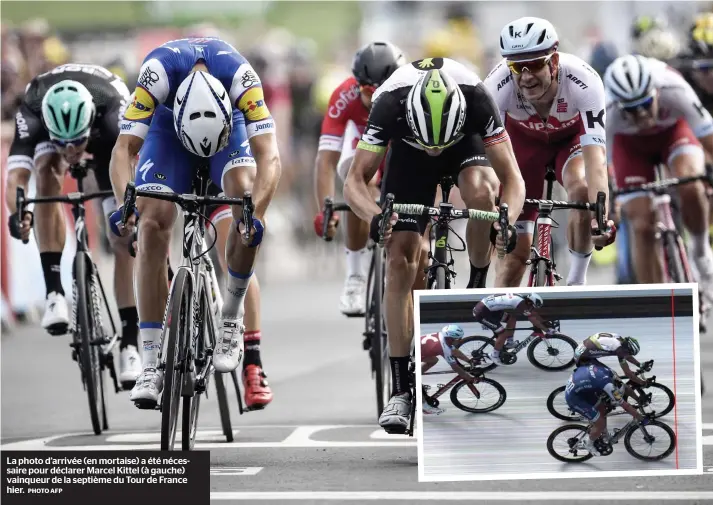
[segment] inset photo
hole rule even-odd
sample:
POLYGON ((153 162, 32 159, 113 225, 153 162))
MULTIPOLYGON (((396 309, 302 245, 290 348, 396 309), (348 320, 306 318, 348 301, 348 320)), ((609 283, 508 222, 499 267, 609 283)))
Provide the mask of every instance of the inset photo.
POLYGON ((703 470, 698 318, 698 292, 695 284, 598 286, 434 291, 416 291, 415 301, 417 406, 419 481, 451 481, 580 477, 596 473, 602 476, 700 475, 703 470))

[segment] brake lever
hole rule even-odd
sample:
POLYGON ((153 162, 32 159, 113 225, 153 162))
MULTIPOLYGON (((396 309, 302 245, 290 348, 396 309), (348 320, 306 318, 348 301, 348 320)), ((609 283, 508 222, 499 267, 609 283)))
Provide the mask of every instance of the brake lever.
MULTIPOLYGON (((25 193, 24 188, 18 186, 16 192, 16 207, 18 214, 18 216, 21 223, 23 219, 25 212, 25 193)), ((21 242, 26 245, 29 242, 29 238, 21 242)))
POLYGON ((503 242, 503 252, 498 254, 498 256, 501 260, 503 258, 507 249, 509 240, 508 233, 509 222, 508 217, 508 212, 509 208, 507 203, 502 203, 499 208, 499 217, 498 221, 501 228, 501 235, 503 242))
POLYGON ((394 196, 392 193, 386 195, 384 204, 382 207, 382 216, 379 229, 379 245, 382 246, 384 245, 384 235, 386 231, 386 227, 390 220, 393 212, 394 196))
POLYGON ((325 241, 329 242, 333 240, 333 238, 327 236, 327 232, 333 213, 333 199, 330 197, 326 197, 324 203, 323 216, 324 220, 323 224, 322 237, 325 241))
POLYGON ((252 229, 253 219, 253 214, 254 208, 252 199, 251 192, 248 191, 244 193, 242 209, 243 215, 243 222, 245 226, 245 230, 243 234, 246 241, 250 242, 250 233, 252 229))

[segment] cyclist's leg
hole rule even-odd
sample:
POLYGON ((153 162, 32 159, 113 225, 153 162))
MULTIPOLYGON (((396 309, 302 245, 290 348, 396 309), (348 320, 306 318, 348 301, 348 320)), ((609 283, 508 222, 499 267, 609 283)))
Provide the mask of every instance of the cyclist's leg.
MULTIPOLYGON (((7 196, 12 200, 9 207, 14 210, 16 187, 24 187, 28 196, 29 170, 33 171, 36 179, 36 196, 57 196, 61 194, 66 171, 65 166, 55 146, 51 142, 39 116, 23 104, 15 115, 16 122, 15 133, 7 161, 8 169, 7 196)), ((34 209, 34 229, 46 286, 46 295, 45 310, 41 324, 50 334, 58 336, 66 333, 69 323, 69 313, 61 278, 60 265, 66 237, 63 203, 35 205, 34 209)))
MULTIPOLYGON (((449 153, 453 165, 449 168, 454 171, 454 176, 462 198, 467 208, 489 211, 494 210, 499 184, 498 179, 490 165, 481 138, 475 134, 463 139, 453 148, 453 152, 449 153)), ((487 221, 468 220, 466 227, 466 240, 470 266, 470 277, 467 288, 484 288, 486 284, 487 274, 492 254, 492 246, 489 240, 491 223, 487 221)))
MULTIPOLYGON (((496 338, 493 351, 490 356, 494 363, 501 364, 500 357, 500 353, 505 345, 505 343, 511 341, 517 321, 516 317, 503 311, 497 326, 494 330, 494 333, 496 338)), ((493 313, 494 316, 497 313, 493 313)))
MULTIPOLYGON (((427 217, 401 215, 393 230, 392 236, 386 245, 386 271, 384 303, 393 386, 391 398, 380 416, 379 423, 383 428, 398 430, 407 428, 410 415, 410 401, 408 371, 413 332, 413 299, 411 290, 416 277, 421 247, 422 235, 428 221, 427 217)), ((406 145, 400 143, 392 147, 387 163, 387 169, 382 184, 382 199, 388 193, 393 193, 396 203, 407 203, 429 205, 434 201, 439 174, 438 169, 441 164, 439 160, 406 145)), ((375 217, 372 227, 379 221, 375 217)))
MULTIPOLYGON (((567 240, 569 245, 570 261, 569 273, 566 281, 567 285, 582 285, 586 283, 586 273, 594 249, 591 237, 591 228, 592 213, 588 211, 571 209, 568 213, 569 217, 567 232, 567 240)), ((562 147, 557 155, 555 166, 557 178, 566 191, 568 201, 589 201, 588 188, 583 155, 578 135, 562 147)))
MULTIPOLYGON (((134 296, 134 259, 129 252, 129 246, 132 236, 120 237, 111 232, 108 223, 109 217, 119 206, 113 196, 102 201, 102 208, 106 220, 105 233, 111 247, 114 257, 114 293, 121 323, 120 366, 119 380, 126 388, 132 388, 142 369, 137 339, 139 319, 134 296)), ((109 160, 101 156, 95 156, 96 165, 95 174, 99 190, 108 190, 112 189, 109 173, 109 160)), ((110 156, 111 147, 107 147, 106 156, 110 156)))
POLYGON ((593 425, 588 437, 583 440, 583 447, 592 452, 594 451, 593 442, 599 438, 605 429, 606 421, 606 416, 602 409, 601 402, 592 398, 590 394, 581 396, 574 393, 566 392, 565 397, 566 402, 571 410, 581 415, 593 425))
MULTIPOLYGON (((143 370, 130 394, 130 399, 144 404, 148 407, 156 403, 163 386, 163 371, 157 369, 163 322, 169 288, 167 262, 173 224, 177 216, 176 206, 172 203, 148 198, 138 197, 137 206, 140 216, 135 280, 136 284, 135 292, 139 317, 139 335, 142 342, 143 370)), ((175 133, 171 111, 159 106, 144 142, 136 168, 135 180, 137 189, 166 192, 186 193, 191 190, 194 157, 185 150, 175 133)))
MULTIPOLYGON (((508 130, 518 164, 525 183, 527 199, 539 199, 543 197, 545 185, 546 168, 555 158, 557 152, 556 148, 539 140, 530 138, 515 128, 508 130)), ((497 262, 495 287, 520 287, 527 267, 526 263, 530 256, 530 249, 532 245, 536 219, 538 214, 536 207, 525 205, 515 225, 518 235, 516 247, 512 252, 497 262)))
MULTIPOLYGON (((655 248, 655 217, 649 196, 645 193, 634 193, 619 197, 617 201, 621 202, 622 216, 628 221, 628 235, 634 273, 637 281, 644 284, 662 282, 663 278, 659 248, 655 248)), ((658 145, 662 140, 659 135, 643 136, 624 135, 616 134, 613 139, 612 158, 617 187, 621 188, 654 181, 655 176, 654 167, 659 160, 658 145)))
MULTIPOLYGON (((345 248, 347 263, 345 283, 340 299, 340 312, 349 315, 361 315, 365 312, 367 280, 371 257, 366 246, 369 235, 369 223, 363 222, 354 212, 347 212, 345 221, 346 227, 345 248)), ((345 132, 342 152, 337 167, 338 174, 342 182, 344 182, 353 159, 357 144, 361 136, 359 131, 352 121, 349 121, 345 132)), ((376 200, 378 196, 378 189, 376 183, 378 175, 376 174, 368 186, 376 200)))
POLYGON ((424 374, 434 366, 438 363, 438 357, 425 357, 427 358, 422 358, 421 373, 424 374))
MULTIPOLYGON (((239 237, 237 224, 242 218, 242 206, 234 206, 231 208, 235 226, 230 226, 226 242, 225 251, 227 267, 225 297, 222 313, 222 334, 213 358, 216 370, 223 373, 232 371, 238 367, 243 356, 245 331, 244 319, 245 315, 245 298, 252 280, 254 263, 258 247, 245 247, 239 237)), ((246 190, 252 189, 256 171, 255 162, 251 154, 243 117, 239 112, 235 111, 233 115, 233 131, 228 146, 210 159, 211 179, 218 184, 228 197, 242 197, 246 190)), ((256 379, 258 383, 267 383, 259 373, 256 379)), ((259 300, 259 293, 255 293, 255 300, 259 300)), ((259 338, 256 334, 251 334, 252 339, 259 338)))
MULTIPOLYGON (((681 215, 684 224, 690 235, 691 243, 691 255, 704 291, 709 292, 713 279, 713 254, 709 240, 709 218, 710 206, 706 193, 706 189, 703 182, 697 182, 682 185, 676 188, 679 195, 681 215)), ((688 125, 685 121, 680 120, 672 130, 668 145, 668 149, 664 158, 674 177, 685 177, 699 175, 705 173, 705 155, 703 149, 688 125)))

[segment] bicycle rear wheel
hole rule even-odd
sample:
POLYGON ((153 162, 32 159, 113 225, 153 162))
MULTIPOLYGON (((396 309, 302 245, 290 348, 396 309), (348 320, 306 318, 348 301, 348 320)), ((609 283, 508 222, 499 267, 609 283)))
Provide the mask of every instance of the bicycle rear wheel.
POLYGON ((564 370, 573 366, 575 362, 575 350, 577 346, 577 342, 565 335, 552 335, 548 337, 534 340, 528 347, 527 354, 529 361, 536 367, 543 370, 552 371, 557 371, 564 370), (540 352, 535 354, 536 349, 540 352))
POLYGON ((165 336, 161 350, 162 356, 165 351, 164 370, 164 387, 161 402, 161 450, 173 450, 175 440, 182 386, 182 375, 186 357, 187 339, 191 329, 190 316, 192 301, 192 285, 188 270, 181 267, 175 275, 169 300, 168 317, 165 326, 165 336))
MULTIPOLYGON (((471 357, 473 367, 484 372, 494 369, 497 365, 491 361, 489 356, 494 350, 495 339, 482 336, 470 336, 460 340, 456 347, 466 355, 471 357)), ((470 367, 471 363, 465 363, 456 358, 459 364, 463 367, 470 367)))
POLYGON ((573 462, 577 463, 587 461, 594 456, 587 451, 576 447, 579 442, 587 435, 588 429, 586 426, 574 424, 568 424, 559 427, 552 432, 548 438, 546 445, 547 449, 551 456, 560 461, 568 463, 573 462), (565 432, 569 432, 565 436, 561 437, 559 436, 565 432))
POLYGON ((685 276, 685 272, 681 258, 679 249, 676 238, 672 232, 665 232, 663 238, 663 243, 665 256, 665 263, 669 279, 674 283, 682 283, 686 282, 685 276))
POLYGON ((552 391, 548 397, 547 402, 547 410, 556 418, 567 421, 577 421, 584 420, 582 416, 570 409, 565 400, 565 392, 566 386, 562 386, 552 391))
POLYGON ((222 429, 228 443, 233 441, 233 433, 227 396, 225 385, 222 374, 218 372, 214 372, 216 392, 219 408, 222 429))
POLYGON ((102 384, 101 375, 101 366, 98 347, 93 344, 95 336, 94 320, 93 316, 95 311, 94 301, 91 295, 91 277, 94 273, 91 260, 85 252, 78 252, 74 261, 74 276, 76 287, 76 298, 75 303, 76 307, 77 323, 75 339, 79 341, 77 356, 88 400, 91 422, 94 433, 98 436, 102 431, 103 409, 102 394, 99 388, 102 384))

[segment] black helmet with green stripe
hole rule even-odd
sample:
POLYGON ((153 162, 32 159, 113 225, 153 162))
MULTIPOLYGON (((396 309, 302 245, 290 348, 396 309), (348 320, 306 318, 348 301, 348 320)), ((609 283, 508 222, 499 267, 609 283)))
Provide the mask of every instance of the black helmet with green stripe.
POLYGON ((75 140, 88 136, 95 116, 95 106, 93 98, 88 89, 82 83, 72 80, 63 80, 50 87, 45 94, 42 101, 42 118, 51 138, 57 140, 75 140))
POLYGON ((452 144, 461 137, 460 132, 465 121, 466 107, 464 95, 455 80, 442 69, 435 69, 424 73, 410 91, 406 103, 407 121, 416 141, 424 147, 434 147, 445 148, 452 144))

